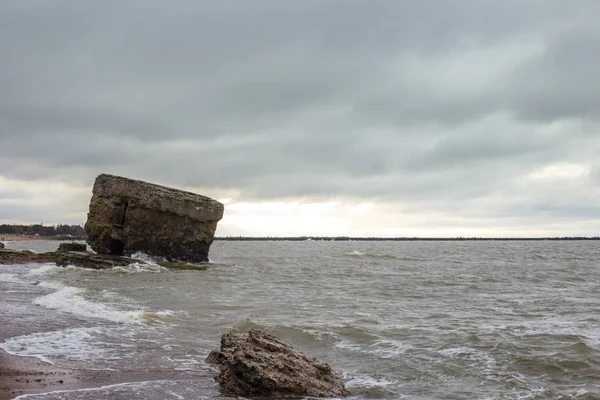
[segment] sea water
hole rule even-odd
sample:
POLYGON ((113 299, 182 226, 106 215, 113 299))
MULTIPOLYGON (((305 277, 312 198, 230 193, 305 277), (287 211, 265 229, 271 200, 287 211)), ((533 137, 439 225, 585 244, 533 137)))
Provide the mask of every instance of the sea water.
MULTIPOLYGON (((392 242, 312 241, 298 242, 215 242, 211 248, 209 269, 202 271, 167 270, 153 263, 99 271, 39 264, 0 266, 0 337, 5 339, 0 347, 14 355, 33 356, 62 367, 96 369, 203 372, 207 380, 167 380, 117 384, 94 389, 25 396, 34 399, 90 399, 113 398, 199 399, 219 397, 219 389, 210 379, 218 371, 203 361, 210 351, 218 347, 222 333, 259 328, 273 332, 299 349, 328 363, 342 376, 354 399, 600 399, 600 241, 392 242)), ((56 242, 13 242, 7 246, 43 251, 56 249, 56 242)))

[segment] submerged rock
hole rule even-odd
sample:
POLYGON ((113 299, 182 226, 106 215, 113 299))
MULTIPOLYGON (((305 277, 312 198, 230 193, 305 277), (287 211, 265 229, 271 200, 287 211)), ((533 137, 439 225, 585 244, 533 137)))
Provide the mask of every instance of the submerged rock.
POLYGON ((65 267, 68 266, 75 266, 83 268, 98 269, 108 269, 116 267, 120 267, 129 265, 133 263, 144 263, 143 261, 136 259, 121 256, 101 255, 88 252, 63 252, 58 255, 55 262, 59 266, 65 267))
POLYGON ((106 269, 121 266, 125 266, 134 263, 143 263, 143 261, 137 259, 117 256, 104 255, 100 255, 85 251, 72 251, 71 249, 85 249, 85 244, 69 243, 62 243, 57 250, 53 252, 37 253, 25 250, 0 249, 0 264, 46 263, 51 262, 64 267, 70 265, 87 268, 96 269, 106 269))
POLYGON ((334 374, 330 366, 312 357, 304 355, 274 335, 258 330, 251 330, 247 333, 228 333, 222 336, 220 350, 211 351, 205 362, 221 365, 221 370, 216 379, 224 393, 235 395, 248 396, 297 396, 330 397, 348 396, 348 393, 341 378, 334 374))
POLYGON ((174 189, 145 182, 111 175, 101 174, 96 179, 89 208, 88 218, 85 227, 88 245, 99 254, 121 255, 130 255, 138 251, 172 260, 191 262, 201 262, 208 261, 208 254, 218 222, 222 218, 224 209, 222 204, 210 198, 189 192, 174 189))
POLYGON ((72 242, 74 243, 61 243, 59 246, 57 251, 74 251, 85 252, 87 248, 85 244, 81 243, 76 243, 72 242))
POLYGON ((121 267, 135 263, 143 263, 143 261, 133 258, 96 254, 85 251, 65 251, 63 247, 56 251, 51 251, 44 253, 36 253, 26 250, 20 250, 0 249, 0 264, 17 264, 40 263, 55 263, 60 267, 65 267, 69 265, 73 265, 77 267, 97 269, 106 269, 116 267, 121 267))
MULTIPOLYGON (((0 248, 0 265, 13 264, 42 263, 54 263, 58 266, 64 267, 69 266, 74 266, 100 270, 126 266, 134 263, 143 265, 148 263, 143 260, 128 257, 97 254, 86 251, 73 251, 69 249, 78 249, 85 248, 85 244, 67 243, 60 244, 58 250, 52 252, 36 253, 26 250, 16 250, 0 248)), ((188 263, 158 262, 160 266, 170 269, 203 271, 209 268, 205 263, 199 264, 188 263)))
POLYGON ((0 264, 13 264, 29 262, 33 253, 32 252, 22 251, 7 249, 2 248, 0 251, 0 264))

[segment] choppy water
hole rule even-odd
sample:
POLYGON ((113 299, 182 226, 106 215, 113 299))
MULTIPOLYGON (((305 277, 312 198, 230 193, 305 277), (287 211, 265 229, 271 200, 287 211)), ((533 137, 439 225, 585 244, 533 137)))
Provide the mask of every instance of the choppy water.
MULTIPOLYGON (((211 249, 211 264, 207 271, 172 271, 156 266, 94 271, 45 265, 0 266, 0 333, 6 340, 0 346, 13 354, 34 356, 61 366, 106 369, 186 369, 214 374, 215 370, 202 362, 211 349, 218 347, 220 336, 231 329, 265 328, 302 350, 331 364, 344 378, 355 399, 600 399, 600 242, 331 242, 309 241, 304 242, 215 242, 211 249)), ((218 387, 196 381, 163 381, 116 385, 98 389, 27 398, 132 398, 189 399, 217 397, 218 387)), ((51 242, 12 244, 37 250, 49 250, 57 245, 51 242)))

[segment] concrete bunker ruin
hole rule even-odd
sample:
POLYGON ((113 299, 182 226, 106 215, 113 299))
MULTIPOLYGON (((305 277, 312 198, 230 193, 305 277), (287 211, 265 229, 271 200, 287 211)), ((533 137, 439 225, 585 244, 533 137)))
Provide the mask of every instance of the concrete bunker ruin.
POLYGON ((93 250, 100 254, 120 256, 140 252, 173 260, 192 262, 208 261, 208 254, 218 222, 223 217, 224 205, 210 198, 193 193, 137 180, 112 175, 100 174, 95 181, 85 229, 87 236, 87 242, 93 250))

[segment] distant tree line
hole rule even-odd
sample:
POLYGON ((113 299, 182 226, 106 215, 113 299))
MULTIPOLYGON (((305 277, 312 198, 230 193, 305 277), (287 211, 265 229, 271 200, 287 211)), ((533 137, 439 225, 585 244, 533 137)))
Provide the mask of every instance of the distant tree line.
POLYGON ((346 236, 326 237, 317 236, 281 237, 272 236, 266 237, 230 236, 226 237, 215 237, 214 240, 229 241, 304 241, 308 240, 319 241, 533 241, 548 240, 552 241, 569 240, 600 240, 600 237, 550 237, 528 238, 504 238, 500 237, 496 238, 472 237, 441 237, 437 238, 421 237, 350 237, 346 236))
POLYGON ((81 237, 85 236, 84 228, 79 225, 72 225, 62 224, 47 226, 40 224, 29 225, 7 224, 0 224, 0 234, 23 235, 30 236, 37 235, 46 237, 55 236, 64 236, 81 237))

